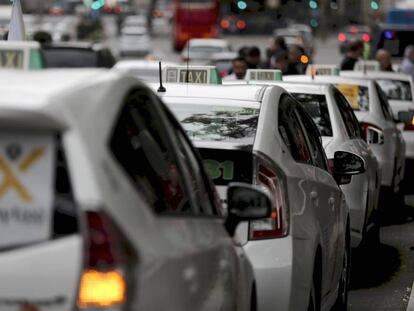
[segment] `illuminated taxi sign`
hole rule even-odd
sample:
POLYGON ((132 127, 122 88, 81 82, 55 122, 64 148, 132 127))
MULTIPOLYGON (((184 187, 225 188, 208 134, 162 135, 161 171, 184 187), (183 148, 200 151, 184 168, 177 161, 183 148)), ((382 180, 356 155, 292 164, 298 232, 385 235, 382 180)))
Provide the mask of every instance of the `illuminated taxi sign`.
POLYGON ((262 69, 248 69, 246 75, 246 80, 249 81, 282 81, 282 73, 280 70, 276 70, 266 69, 268 70, 262 69))
POLYGON ((24 41, 0 41, 0 69, 39 69, 44 68, 44 58, 43 58, 40 46, 38 42, 24 41))
POLYGON ((335 65, 309 65, 307 68, 306 74, 308 75, 315 76, 339 76, 339 68, 335 65))
POLYGON ((380 71, 380 63, 374 60, 370 60, 368 61, 359 61, 355 64, 354 71, 365 71, 363 72, 370 71, 380 71))
POLYGON ((164 81, 168 83, 184 83, 207 84, 221 84, 221 79, 219 74, 215 66, 175 66, 173 67, 166 67, 164 70, 164 81))

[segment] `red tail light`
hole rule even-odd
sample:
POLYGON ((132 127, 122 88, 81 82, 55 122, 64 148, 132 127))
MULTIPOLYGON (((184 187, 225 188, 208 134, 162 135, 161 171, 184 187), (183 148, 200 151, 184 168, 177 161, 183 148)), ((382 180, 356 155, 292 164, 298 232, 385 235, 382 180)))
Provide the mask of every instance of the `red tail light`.
POLYGON ((365 42, 370 42, 371 38, 369 34, 365 33, 362 35, 362 40, 365 42))
POLYGON ((246 22, 242 20, 238 20, 236 24, 237 28, 240 30, 244 30, 247 26, 246 22))
POLYGON ((226 19, 222 19, 224 20, 221 20, 220 26, 224 29, 228 29, 230 26, 230 21, 226 19))
POLYGON ((111 222, 109 218, 104 214, 96 212, 86 212, 86 224, 87 228, 86 235, 86 256, 85 267, 81 278, 78 299, 78 308, 97 308, 122 306, 126 301, 127 281, 126 279, 127 257, 125 249, 125 243, 120 233, 111 222))
POLYGON ((341 32, 338 36, 338 40, 341 42, 345 42, 346 40, 346 35, 342 33, 341 32))
POLYGON ((274 205, 271 217, 263 220, 253 221, 249 222, 249 240, 255 240, 284 237, 288 234, 289 222, 289 216, 285 198, 284 195, 285 188, 282 180, 275 171, 264 164, 259 162, 257 166, 256 182, 260 185, 267 187, 273 195, 273 199, 274 205))
POLYGON ((402 130, 407 131, 414 131, 414 124, 410 123, 405 123, 404 125, 404 129, 402 130))
POLYGON ((365 139, 368 144, 383 144, 384 142, 384 133, 382 129, 370 123, 365 122, 361 122, 360 124, 362 129, 365 136, 365 139))

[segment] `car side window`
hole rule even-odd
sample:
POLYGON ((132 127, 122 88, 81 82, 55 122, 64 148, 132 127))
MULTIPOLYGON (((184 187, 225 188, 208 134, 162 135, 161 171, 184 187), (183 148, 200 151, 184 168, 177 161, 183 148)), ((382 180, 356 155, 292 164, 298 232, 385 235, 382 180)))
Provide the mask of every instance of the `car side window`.
POLYGON ((334 92, 334 97, 343 120, 347 131, 350 138, 362 138, 363 136, 359 123, 353 111, 345 97, 338 91, 336 89, 334 92))
POLYGON ((328 167, 326 158, 325 153, 322 146, 321 139, 318 129, 314 123, 312 119, 301 106, 296 107, 296 112, 301 121, 302 124, 305 130, 306 136, 307 137, 312 160, 314 165, 322 169, 327 170, 328 167))
POLYGON ((279 132, 284 142, 289 149, 291 154, 295 161, 307 164, 312 164, 312 160, 306 141, 305 134, 302 129, 299 119, 295 112, 294 107, 296 105, 295 101, 285 94, 280 100, 279 111, 279 132))
POLYGON ((394 121, 393 114, 387 98, 385 94, 381 89, 377 83, 375 83, 375 86, 378 96, 381 107, 384 117, 387 121, 394 121))
POLYGON ((190 180, 191 189, 190 190, 192 195, 201 215, 208 215, 210 216, 217 215, 217 213, 214 209, 209 192, 211 189, 206 185, 204 176, 203 175, 203 170, 201 166, 202 164, 198 161, 197 157, 194 153, 194 151, 184 133, 180 128, 174 128, 178 143, 179 151, 179 156, 184 166, 184 170, 187 170, 186 175, 189 176, 190 180))
POLYGON ((156 213, 177 215, 182 214, 191 215, 195 213, 191 205, 188 194, 184 185, 174 150, 170 143, 169 137, 160 117, 160 113, 156 108, 153 99, 148 92, 141 90, 135 90, 129 94, 118 119, 110 143, 110 148, 113 154, 133 183, 136 189, 146 200, 156 213))

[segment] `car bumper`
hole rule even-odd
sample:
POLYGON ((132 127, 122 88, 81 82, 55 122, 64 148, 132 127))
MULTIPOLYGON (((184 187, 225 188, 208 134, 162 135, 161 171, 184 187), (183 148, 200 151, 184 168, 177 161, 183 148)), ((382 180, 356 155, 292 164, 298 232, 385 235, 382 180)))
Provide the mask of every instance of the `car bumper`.
POLYGON ((257 295, 257 301, 258 311, 291 310, 291 302, 293 270, 292 260, 293 256, 293 239, 289 236, 285 238, 254 241, 248 242, 244 247, 246 253, 253 266, 256 281, 257 295))

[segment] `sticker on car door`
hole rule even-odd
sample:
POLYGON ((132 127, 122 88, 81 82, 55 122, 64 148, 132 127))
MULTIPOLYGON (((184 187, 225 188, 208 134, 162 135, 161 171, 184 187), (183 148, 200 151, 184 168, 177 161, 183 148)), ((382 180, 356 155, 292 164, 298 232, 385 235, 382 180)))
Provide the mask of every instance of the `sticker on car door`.
POLYGON ((53 196, 54 192, 55 143, 53 135, 31 135, 21 133, 7 134, 0 134, 0 249, 47 240, 50 238, 52 225, 53 196))

